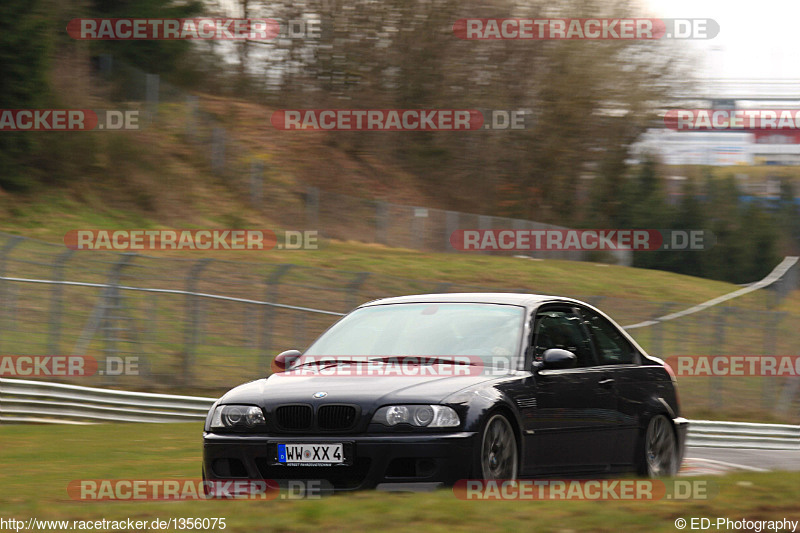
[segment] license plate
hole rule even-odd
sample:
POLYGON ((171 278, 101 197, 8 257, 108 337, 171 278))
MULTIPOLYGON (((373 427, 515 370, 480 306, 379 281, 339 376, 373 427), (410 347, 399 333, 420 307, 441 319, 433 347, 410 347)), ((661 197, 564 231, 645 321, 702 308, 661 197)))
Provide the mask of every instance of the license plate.
POLYGON ((278 444, 278 463, 291 463, 316 464, 323 465, 344 463, 343 446, 340 442, 332 444, 278 444))

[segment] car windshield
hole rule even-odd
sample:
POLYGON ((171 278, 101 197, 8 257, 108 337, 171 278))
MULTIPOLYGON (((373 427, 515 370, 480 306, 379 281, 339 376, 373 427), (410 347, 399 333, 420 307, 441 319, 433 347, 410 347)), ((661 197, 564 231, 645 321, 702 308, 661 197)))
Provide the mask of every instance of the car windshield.
POLYGON ((301 364, 311 356, 358 356, 362 357, 411 356, 441 357, 466 356, 480 357, 487 366, 504 366, 511 369, 519 351, 524 320, 524 308, 512 305, 469 303, 411 303, 370 306, 358 309, 337 323, 319 338, 297 363, 301 364))

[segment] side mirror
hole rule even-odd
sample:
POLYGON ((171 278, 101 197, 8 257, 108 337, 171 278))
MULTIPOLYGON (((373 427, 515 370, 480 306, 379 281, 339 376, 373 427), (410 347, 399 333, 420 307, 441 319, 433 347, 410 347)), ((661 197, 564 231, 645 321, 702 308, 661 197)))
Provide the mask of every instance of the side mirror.
POLYGON ((576 367, 577 361, 575 354, 570 351, 561 349, 552 348, 544 351, 542 362, 539 368, 544 369, 567 369, 576 367))
POLYGON ((275 373, 283 372, 295 362, 302 354, 299 350, 289 350, 282 352, 275 357, 272 363, 272 372, 275 373))

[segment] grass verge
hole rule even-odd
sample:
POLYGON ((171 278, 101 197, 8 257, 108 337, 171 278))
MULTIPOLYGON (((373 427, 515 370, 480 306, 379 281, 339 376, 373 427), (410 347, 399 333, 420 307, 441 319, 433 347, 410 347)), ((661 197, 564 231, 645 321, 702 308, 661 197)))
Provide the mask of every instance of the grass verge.
POLYGON ((3 487, 0 517, 26 520, 30 517, 46 520, 151 520, 173 518, 226 517, 226 531, 425 531, 632 531, 676 531, 674 523, 677 518, 705 517, 756 520, 800 519, 800 473, 740 473, 714 479, 720 490, 713 499, 688 501, 564 501, 560 502, 510 501, 463 501, 454 497, 452 490, 414 494, 391 494, 371 492, 338 495, 320 500, 132 502, 90 502, 70 500, 65 489, 70 481, 82 479, 168 479, 200 477, 201 427, 197 424, 119 424, 76 427, 50 426, 0 426, 0 481, 3 487))

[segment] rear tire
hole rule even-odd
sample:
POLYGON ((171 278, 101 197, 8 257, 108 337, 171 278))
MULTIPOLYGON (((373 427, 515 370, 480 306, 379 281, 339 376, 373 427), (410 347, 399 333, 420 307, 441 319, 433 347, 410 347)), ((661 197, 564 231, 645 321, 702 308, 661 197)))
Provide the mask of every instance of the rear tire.
POLYGON ((650 419, 638 446, 637 453, 637 469, 639 474, 650 478, 669 477, 676 475, 679 467, 677 442, 674 430, 669 420, 665 415, 657 414, 650 419))

